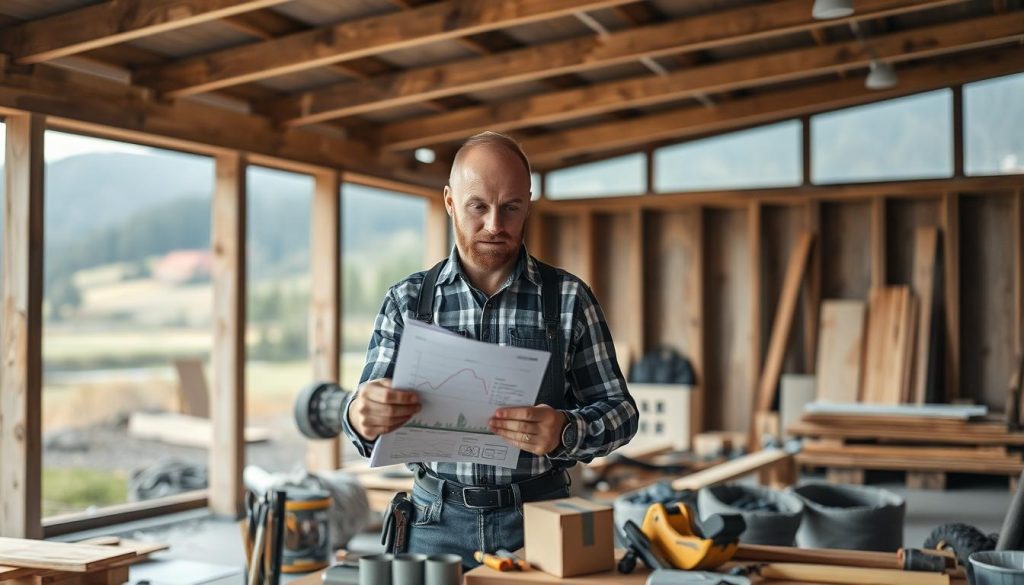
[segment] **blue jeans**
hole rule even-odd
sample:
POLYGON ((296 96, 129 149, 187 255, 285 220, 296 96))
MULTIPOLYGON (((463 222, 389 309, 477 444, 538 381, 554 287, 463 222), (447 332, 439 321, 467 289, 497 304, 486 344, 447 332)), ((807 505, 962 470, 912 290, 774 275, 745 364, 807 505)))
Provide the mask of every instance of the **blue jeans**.
MULTIPOLYGON (((515 551, 523 547, 523 525, 522 504, 493 509, 473 509, 452 500, 446 500, 440 495, 429 492, 417 483, 412 492, 414 514, 409 533, 408 552, 428 554, 452 553, 461 555, 464 567, 471 568, 480 565, 473 559, 473 553, 478 550, 491 553, 500 548, 515 551)), ((570 489, 566 486, 555 490, 541 499, 551 499, 567 497, 570 489)))

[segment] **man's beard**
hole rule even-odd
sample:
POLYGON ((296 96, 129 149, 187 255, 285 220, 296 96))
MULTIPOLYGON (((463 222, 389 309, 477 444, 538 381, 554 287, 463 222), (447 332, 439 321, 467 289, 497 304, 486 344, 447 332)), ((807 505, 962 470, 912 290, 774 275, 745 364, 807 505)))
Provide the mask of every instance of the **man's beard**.
POLYGON ((501 239, 503 246, 494 246, 482 245, 475 241, 469 241, 457 225, 455 233, 460 249, 466 249, 471 261, 476 265, 490 270, 501 268, 514 260, 518 255, 522 240, 515 242, 510 238, 501 239))

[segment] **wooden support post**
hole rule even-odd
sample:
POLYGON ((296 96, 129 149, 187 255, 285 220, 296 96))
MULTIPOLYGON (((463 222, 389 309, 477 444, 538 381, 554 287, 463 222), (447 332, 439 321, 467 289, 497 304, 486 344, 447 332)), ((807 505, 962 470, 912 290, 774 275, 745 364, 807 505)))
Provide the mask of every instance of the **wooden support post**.
MULTIPOLYGON (((338 173, 334 171, 325 171, 316 175, 311 217, 310 264, 312 268, 309 315, 309 348, 314 380, 339 382, 340 378, 341 316, 341 239, 340 181, 338 173)), ((340 438, 319 441, 310 441, 307 450, 307 468, 312 471, 332 471, 342 465, 340 438)))
MULTIPOLYGON (((595 239, 596 235, 595 230, 594 213, 588 210, 583 210, 579 212, 580 231, 580 273, 576 275, 587 283, 593 283, 597 275, 597 270, 595 248, 595 239)), ((642 311, 643 303, 636 307, 638 311, 642 311)))
MULTIPOLYGON (((749 317, 751 321, 750 336, 750 358, 753 364, 762 364, 763 304, 762 243, 762 206, 758 201, 753 201, 748 204, 747 212, 749 253, 750 263, 749 317)), ((750 381, 751 387, 756 387, 759 372, 752 368, 751 373, 754 378, 750 381)))
POLYGON ((545 214, 537 209, 532 211, 527 223, 526 234, 527 247, 530 254, 540 260, 551 263, 551 255, 548 249, 548 240, 545 228, 545 214))
MULTIPOLYGON (((822 245, 813 247, 808 263, 807 274, 804 283, 804 337, 805 371, 812 374, 816 373, 817 350, 822 280, 822 245)), ((821 205, 819 201, 808 201, 805 205, 805 224, 807 231, 814 235, 816 239, 820 239, 821 211, 821 205)), ((805 121, 805 128, 809 127, 809 122, 805 121)))
MULTIPOLYGON (((631 260, 632 268, 628 273, 628 277, 632 283, 630 290, 629 306, 640 308, 644 305, 644 229, 644 213, 643 208, 638 206, 631 213, 630 219, 631 223, 630 233, 634 241, 631 260)), ((643 318, 634 318, 630 333, 630 344, 635 357, 639 359, 644 353, 645 325, 643 318)))
POLYGON ((691 263, 683 289, 690 297, 690 302, 686 303, 686 332, 688 353, 695 371, 696 385, 690 394, 690 418, 689 425, 691 446, 695 436, 705 431, 705 404, 706 382, 704 322, 704 282, 705 278, 704 261, 703 209, 696 208, 692 231, 686 235, 691 253, 691 263))
POLYGON ((6 118, 6 183, 3 260, 3 363, 0 372, 0 536, 42 539, 41 508, 41 460, 42 330, 44 207, 44 148, 45 117, 34 114, 18 114, 6 118))
POLYGON ((751 416, 748 449, 755 450, 760 446, 755 431, 755 417, 760 413, 771 411, 774 404, 777 387, 792 327, 801 285, 805 275, 806 265, 814 240, 813 235, 804 231, 797 239, 788 263, 781 294, 773 323, 768 352, 756 391, 754 407, 751 416))
POLYGON ((443 197, 439 195, 428 200, 425 222, 424 268, 432 266, 449 255, 451 245, 449 241, 449 227, 450 223, 443 197))
POLYGON ((1014 335, 1016 355, 1024 355, 1024 189, 1018 189, 1014 196, 1012 208, 1013 267, 1014 273, 1014 316, 1015 320, 1014 335))
POLYGON ((955 193, 944 193, 941 205, 940 220, 943 231, 943 243, 945 308, 946 346, 945 350, 946 374, 946 401, 951 402, 960 397, 960 375, 961 367, 960 336, 960 281, 959 210, 959 195, 955 193))
MULTIPOLYGON (((807 186, 812 185, 812 144, 811 123, 810 116, 803 116, 801 119, 802 141, 802 185, 807 186)), ((809 224, 808 229, 812 228, 809 224)))
POLYGON ((214 334, 212 356, 213 382, 210 408, 214 440, 209 453, 210 469, 209 506, 215 514, 238 518, 242 510, 242 473, 245 461, 244 440, 245 384, 246 250, 246 162, 239 153, 221 154, 216 159, 216 182, 213 201, 212 230, 214 308, 214 334))
POLYGON ((953 178, 960 178, 965 176, 964 135, 963 98, 963 86, 959 84, 952 87, 953 97, 952 109, 953 113, 953 178))
POLYGON ((881 288, 885 286, 887 281, 886 252, 886 202, 884 197, 877 196, 872 199, 871 222, 871 288, 881 288))

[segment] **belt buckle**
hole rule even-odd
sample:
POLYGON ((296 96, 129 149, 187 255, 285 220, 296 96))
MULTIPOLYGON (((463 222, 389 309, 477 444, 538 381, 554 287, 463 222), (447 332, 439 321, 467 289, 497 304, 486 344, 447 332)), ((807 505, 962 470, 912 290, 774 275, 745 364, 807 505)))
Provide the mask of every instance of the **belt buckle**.
POLYGON ((484 488, 476 486, 465 488, 462 489, 462 502, 467 508, 471 508, 477 510, 483 510, 502 507, 502 502, 501 491, 490 488, 484 488), (491 501, 483 505, 471 504, 468 495, 472 493, 484 494, 491 493, 495 496, 488 498, 491 501))

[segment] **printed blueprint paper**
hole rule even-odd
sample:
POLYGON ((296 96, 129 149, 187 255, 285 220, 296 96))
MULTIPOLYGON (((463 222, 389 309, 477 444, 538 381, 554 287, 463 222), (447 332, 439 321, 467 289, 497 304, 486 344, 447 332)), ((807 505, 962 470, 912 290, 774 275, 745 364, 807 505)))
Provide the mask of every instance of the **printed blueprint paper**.
POLYGON ((520 450, 488 431, 487 422, 497 408, 505 406, 534 406, 550 356, 548 352, 486 343, 461 337, 441 328, 410 319, 402 335, 392 384, 394 388, 418 391, 422 408, 404 427, 380 437, 372 453, 370 467, 412 462, 467 462, 515 468, 520 450))

